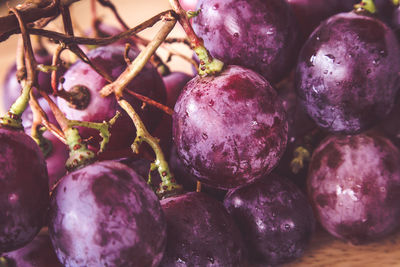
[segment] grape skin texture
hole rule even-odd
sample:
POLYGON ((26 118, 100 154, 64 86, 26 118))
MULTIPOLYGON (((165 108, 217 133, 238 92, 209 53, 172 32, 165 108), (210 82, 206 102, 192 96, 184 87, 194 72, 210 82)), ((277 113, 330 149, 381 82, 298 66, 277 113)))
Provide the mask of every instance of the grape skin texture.
POLYGON ((262 76, 248 69, 237 66, 229 66, 217 76, 196 77, 187 83, 175 106, 175 112, 173 116, 173 138, 180 158, 189 171, 205 184, 222 189, 227 189, 236 187, 254 180, 270 172, 277 164, 286 147, 288 126, 284 109, 281 101, 274 89, 262 76))
POLYGON ((49 233, 58 258, 66 266, 124 266, 147 267, 158 266, 163 255, 166 242, 166 222, 159 202, 156 196, 141 177, 126 165, 112 161, 105 161, 92 164, 70 173, 63 177, 51 197, 51 202, 49 220, 49 233))
POLYGON ((353 136, 330 136, 323 141, 314 152, 310 164, 308 178, 308 190, 311 201, 319 221, 326 230, 336 237, 349 241, 354 244, 361 244, 376 240, 387 235, 397 228, 400 217, 400 208, 398 204, 400 200, 400 151, 385 137, 374 135, 361 134, 353 136))
MULTIPOLYGON (((120 111, 122 115, 117 119, 111 130, 111 137, 107 149, 110 150, 117 150, 122 149, 131 145, 136 135, 136 130, 132 121, 128 115, 119 106, 113 94, 107 97, 101 97, 99 92, 108 82, 96 72, 87 64, 81 61, 78 61, 72 65, 64 75, 65 81, 62 86, 66 91, 70 91, 75 85, 82 85, 87 87, 90 91, 91 96, 89 105, 83 110, 76 109, 70 106, 68 102, 59 97, 58 100, 58 105, 61 111, 65 113, 68 119, 75 120, 99 122, 107 121, 115 115, 116 111, 120 111)), ((115 79, 124 71, 127 66, 124 57, 124 47, 119 45, 113 45, 94 49, 87 54, 92 63, 101 69, 115 79)), ((158 102, 164 103, 165 99, 165 87, 161 78, 156 69, 148 62, 138 76, 127 86, 126 90, 130 90, 146 96, 158 102)), ((126 93, 124 97, 133 107, 138 113, 149 131, 155 128, 162 116, 162 112, 148 104, 144 109, 141 109, 142 102, 126 93)), ((83 138, 95 137, 90 141, 90 145, 97 147, 101 138, 96 130, 85 128, 80 128, 80 133, 83 138)), ((131 60, 137 56, 139 50, 131 49, 129 55, 131 60)))
POLYGON ((288 179, 273 174, 250 184, 230 190, 226 196, 224 202, 225 207, 235 220, 241 230, 252 260, 260 264, 276 265, 290 261, 300 257, 309 243, 311 239, 315 226, 315 221, 311 206, 308 202, 306 196, 288 179))
POLYGON ((32 240, 44 225, 49 203, 49 198, 48 179, 46 165, 44 158, 37 144, 25 133, 0 127, 0 170, 0 186, 1 190, 0 195, 0 252, 5 252, 14 250, 23 246, 32 240))
POLYGON ((296 85, 299 98, 307 112, 319 126, 332 132, 355 133, 362 131, 372 126, 389 113, 393 106, 396 93, 398 91, 400 63, 400 50, 396 39, 393 33, 385 24, 374 18, 360 15, 351 12, 336 15, 323 22, 311 35, 301 50, 296 72, 296 85))
POLYGON ((30 243, 23 247, 19 249, 2 255, 7 259, 7 267, 63 267, 58 260, 51 243, 47 230, 42 230, 30 243))
POLYGON ((221 203, 209 196, 203 193, 192 192, 181 195, 161 200, 161 204, 167 220, 167 247, 162 261, 159 267, 207 266, 242 267, 245 260, 244 246, 240 232, 232 218, 227 212, 221 203))
POLYGON ((193 18, 193 27, 197 35, 203 39, 205 45, 212 55, 227 64, 244 66, 254 70, 262 75, 272 83, 276 83, 288 73, 295 61, 297 54, 297 25, 291 12, 289 5, 283 0, 200 0, 197 4, 197 9, 201 9, 199 15, 193 18))

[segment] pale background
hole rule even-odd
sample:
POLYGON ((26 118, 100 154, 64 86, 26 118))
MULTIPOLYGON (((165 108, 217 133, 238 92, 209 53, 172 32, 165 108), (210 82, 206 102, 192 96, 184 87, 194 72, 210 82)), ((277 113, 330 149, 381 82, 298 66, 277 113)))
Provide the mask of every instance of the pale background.
MULTIPOLYGON (((360 267, 373 267, 400 266, 400 233, 378 242, 362 246, 353 246, 338 240, 319 230, 305 256, 293 263, 285 265, 286 267, 311 266, 317 266, 360 267)), ((140 23, 162 11, 169 9, 169 4, 168 0, 113 0, 123 19, 132 27, 140 23)), ((3 81, 6 70, 15 58, 16 38, 13 37, 8 40, 0 44, 0 81, 3 81)), ((82 0, 72 6, 74 22, 82 29, 89 27, 91 18, 89 0, 82 0)), ((170 65, 172 70, 178 70, 191 73, 191 65, 179 59, 174 58, 170 65)), ((99 7, 97 12, 105 18, 105 21, 114 25, 118 25, 109 11, 103 9, 99 7)), ((170 36, 182 37, 184 34, 180 26, 176 26, 170 36)), ((158 28, 157 26, 142 33, 145 38, 151 38, 158 28)), ((191 51, 183 47, 178 47, 179 51, 191 56, 191 51)), ((3 4, 0 8, 1 16, 7 12, 3 4)), ((61 30, 61 24, 58 24, 59 30, 61 30)))

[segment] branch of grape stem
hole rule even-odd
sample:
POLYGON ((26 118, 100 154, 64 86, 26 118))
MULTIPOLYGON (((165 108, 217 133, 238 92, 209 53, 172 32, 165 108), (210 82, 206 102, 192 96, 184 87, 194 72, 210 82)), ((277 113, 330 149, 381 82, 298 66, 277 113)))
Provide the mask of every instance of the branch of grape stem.
MULTIPOLYGON (((58 45, 54 52, 52 60, 52 66, 58 67, 60 63, 60 56, 62 52, 66 49, 64 45, 63 44, 59 44, 61 45, 58 45)), ((57 70, 53 70, 51 74, 51 85, 53 90, 53 94, 56 95, 57 95, 58 90, 57 89, 58 80, 57 79, 57 70)))
POLYGON ((187 13, 181 6, 178 0, 169 0, 170 4, 177 15, 179 22, 183 28, 187 36, 192 49, 194 50, 198 57, 200 62, 198 71, 200 75, 215 74, 221 72, 225 64, 221 61, 212 57, 207 49, 205 48, 203 40, 196 35, 189 20, 187 13))
MULTIPOLYGON (((177 192, 182 191, 182 186, 177 184, 171 171, 170 170, 161 148, 159 144, 159 140, 151 135, 150 135, 140 117, 131 105, 126 100, 121 97, 116 97, 119 105, 125 110, 132 120, 136 128, 136 137, 131 147, 134 153, 139 153, 139 148, 142 142, 147 142, 153 150, 155 154, 156 159, 152 165, 152 170, 156 166, 162 180, 160 187, 157 191, 158 195, 162 197, 171 192, 177 192)), ((150 183, 152 178, 149 178, 150 183)))
MULTIPOLYGON (((59 13, 59 0, 54 0, 48 5, 44 7, 35 5, 27 5, 23 4, 18 6, 20 10, 20 15, 22 19, 26 23, 30 23, 46 17, 56 17, 59 13)), ((10 35, 19 32, 19 22, 14 12, 5 16, 0 17, 0 39, 3 40, 7 39, 10 35)))
POLYGON ((161 110, 165 113, 169 115, 171 115, 175 112, 172 109, 167 106, 161 104, 143 95, 142 95, 130 90, 126 90, 123 92, 125 92, 148 104, 152 105, 161 110))
POLYGON ((163 19, 164 24, 160 30, 157 33, 153 39, 139 54, 134 60, 125 70, 114 82, 107 85, 99 92, 103 96, 107 96, 114 92, 117 98, 122 96, 122 92, 126 87, 139 73, 167 36, 171 32, 174 27, 176 23, 176 19, 171 16, 165 16, 163 19))

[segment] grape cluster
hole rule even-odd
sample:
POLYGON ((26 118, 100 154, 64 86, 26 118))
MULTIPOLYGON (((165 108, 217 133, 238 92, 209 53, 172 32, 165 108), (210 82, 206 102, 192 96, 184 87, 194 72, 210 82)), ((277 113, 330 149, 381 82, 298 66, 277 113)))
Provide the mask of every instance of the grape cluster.
MULTIPOLYGON (((37 28, 52 21, 34 20, 34 12, 26 19, 32 22, 0 33, 2 38, 20 31, 25 39, 18 47, 17 63, 10 68, 4 83, 3 107, 9 110, 0 120, 0 265, 15 266, 115 266, 134 267, 200 266, 233 267, 276 266, 301 258, 312 240, 316 227, 321 226, 333 236, 356 245, 377 241, 388 236, 399 227, 400 215, 400 128, 397 121, 400 108, 398 93, 400 81, 399 8, 395 1, 354 1, 328 0, 209 0, 187 1, 169 0, 173 9, 151 19, 136 29, 149 27, 159 20, 166 24, 179 21, 189 40, 165 40, 162 29, 153 41, 146 40, 127 28, 110 1, 98 1, 113 10, 123 29, 115 28, 96 18, 80 39, 75 36, 66 9, 71 3, 65 0, 57 10, 63 17, 65 34, 37 28), (177 72, 169 59, 178 53, 167 47, 171 42, 188 42, 196 54, 183 57, 198 65, 198 71, 177 72), (26 39, 32 31, 56 42, 58 47, 38 41, 34 50, 26 39), (161 42, 171 55, 166 60, 155 51, 161 42), (57 54, 67 49, 76 54, 78 59, 67 59, 57 54)), ((23 7, 33 11, 44 7, 30 3, 23 7)), ((15 16, 26 16, 11 9, 15 16)))

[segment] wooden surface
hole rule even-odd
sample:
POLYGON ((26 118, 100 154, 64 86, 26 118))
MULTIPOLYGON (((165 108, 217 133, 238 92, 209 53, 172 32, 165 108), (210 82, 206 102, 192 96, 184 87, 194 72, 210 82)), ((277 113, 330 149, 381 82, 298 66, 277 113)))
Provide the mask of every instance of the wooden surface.
MULTIPOLYGON (((322 266, 355 267, 373 267, 400 266, 400 234, 398 233, 378 242, 373 243, 368 245, 356 246, 351 245, 330 236, 323 230, 319 229, 313 239, 310 246, 303 257, 289 264, 282 265, 285 267, 322 266)), ((160 12, 169 8, 168 0, 114 0, 115 3, 123 18, 128 22, 130 26, 134 26, 143 21, 160 12)), ((1 65, 0 70, 0 82, 4 79, 5 72, 15 58, 15 50, 17 38, 13 37, 8 40, 0 44, 1 65)), ((89 0, 83 0, 73 5, 73 17, 74 21, 80 28, 84 29, 90 22, 89 0)), ((170 65, 173 70, 180 70, 191 73, 190 65, 178 59, 174 58, 170 65)), ((116 25, 114 20, 110 13, 99 8, 99 13, 108 23, 116 25)), ((157 26, 153 29, 147 30, 141 35, 147 38, 151 38, 157 30, 157 26)), ((184 36, 182 29, 178 25, 170 36, 184 36)), ((4 7, 0 7, 0 13, 3 14, 7 11, 4 7)), ((184 53, 190 53, 190 51, 183 49, 184 53)))

